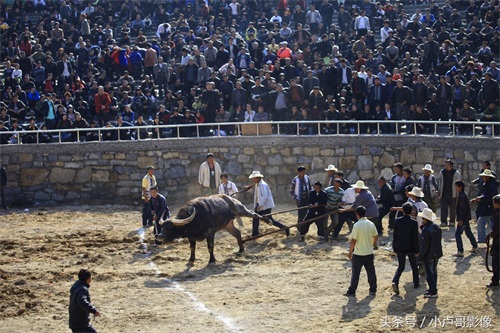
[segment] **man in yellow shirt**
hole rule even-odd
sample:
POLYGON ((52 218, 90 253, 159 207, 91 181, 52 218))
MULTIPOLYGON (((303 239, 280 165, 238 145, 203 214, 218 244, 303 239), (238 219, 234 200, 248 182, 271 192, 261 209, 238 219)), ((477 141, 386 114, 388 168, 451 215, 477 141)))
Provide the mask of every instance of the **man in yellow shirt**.
POLYGON ((143 227, 152 226, 153 224, 153 215, 151 210, 150 201, 151 196, 150 191, 151 188, 157 186, 157 182, 154 173, 154 166, 147 166, 147 174, 143 177, 142 182, 142 199, 143 203, 142 216, 142 223, 143 227))
POLYGON ((356 217, 358 220, 354 225, 350 236, 351 242, 348 256, 352 263, 352 273, 350 285, 344 296, 355 296, 356 290, 358 286, 360 272, 362 267, 364 266, 367 274, 370 287, 369 291, 372 296, 376 296, 377 286, 377 282, 374 264, 374 247, 376 246, 378 239, 378 233, 374 223, 366 218, 366 208, 363 206, 358 206, 355 211, 356 217))

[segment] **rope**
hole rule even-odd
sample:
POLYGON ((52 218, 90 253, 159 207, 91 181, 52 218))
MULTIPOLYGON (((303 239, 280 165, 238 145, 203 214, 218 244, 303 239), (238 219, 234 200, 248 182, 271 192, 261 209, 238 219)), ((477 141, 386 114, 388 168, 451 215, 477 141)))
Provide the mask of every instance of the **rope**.
MULTIPOLYGON (((292 209, 276 212, 263 215, 261 216, 268 216, 280 214, 294 211, 309 208, 315 208, 308 205, 304 205, 306 206, 303 206, 292 209)), ((319 205, 315 207, 323 207, 327 205, 325 205, 319 205)))
POLYGON ((297 226, 315 221, 331 215, 333 211, 331 211, 327 213, 308 220, 304 221, 301 222, 291 226, 287 226, 287 227, 261 234, 261 235, 249 237, 242 240, 243 244, 244 243, 248 241, 257 239, 266 236, 292 228, 297 226))

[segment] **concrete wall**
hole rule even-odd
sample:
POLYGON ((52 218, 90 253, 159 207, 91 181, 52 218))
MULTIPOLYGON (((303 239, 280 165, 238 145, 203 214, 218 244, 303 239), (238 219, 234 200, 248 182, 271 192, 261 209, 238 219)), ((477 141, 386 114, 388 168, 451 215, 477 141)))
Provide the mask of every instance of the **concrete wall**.
MULTIPOLYGON (((315 136, 308 137, 274 136, 270 137, 234 137, 117 142, 104 142, 69 144, 9 145, 0 146, 1 161, 8 173, 7 197, 11 204, 38 204, 63 203, 75 201, 84 202, 131 203, 139 201, 141 181, 148 165, 155 165, 157 169, 155 173, 162 193, 168 194, 169 202, 184 201, 199 195, 200 191, 197 184, 198 168, 208 152, 214 153, 222 168, 239 187, 248 184, 248 175, 254 170, 261 171, 270 185, 277 202, 284 202, 288 200, 289 185, 298 165, 305 165, 313 180, 325 181, 324 168, 329 164, 333 164, 343 171, 351 183, 362 178, 377 194, 376 183, 378 176, 392 174, 391 166, 399 160, 419 175, 424 164, 431 163, 435 170, 440 170, 446 158, 452 158, 466 181, 470 181, 477 176, 482 160, 491 160, 495 171, 500 163, 499 140, 480 138, 417 137, 411 136, 315 136)), ((244 199, 252 200, 248 194, 244 199)))

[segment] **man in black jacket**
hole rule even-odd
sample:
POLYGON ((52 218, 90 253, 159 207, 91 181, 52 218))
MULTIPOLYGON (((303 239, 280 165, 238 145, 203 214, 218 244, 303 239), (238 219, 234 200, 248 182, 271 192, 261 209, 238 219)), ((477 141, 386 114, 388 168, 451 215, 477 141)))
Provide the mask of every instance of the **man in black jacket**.
POLYGON ((476 240, 472 232, 470 227, 471 213, 471 209, 468 197, 464 190, 465 186, 464 182, 462 180, 458 180, 454 182, 457 194, 456 211, 456 218, 458 225, 456 229, 455 236, 458 252, 454 255, 457 257, 463 257, 464 250, 461 235, 465 231, 466 235, 470 241, 472 246, 471 252, 474 253, 477 251, 478 247, 476 240))
POLYGON ((379 212, 378 223, 376 224, 377 230, 379 235, 382 235, 383 231, 383 226, 382 221, 385 216, 390 212, 390 208, 394 206, 395 202, 393 193, 391 187, 387 183, 385 177, 379 177, 378 184, 380 188, 380 195, 376 200, 377 204, 382 205, 382 207, 379 207, 379 212))
MULTIPOLYGON (((312 219, 317 216, 326 215, 326 206, 328 199, 327 193, 322 189, 322 183, 318 181, 314 183, 313 187, 314 189, 309 192, 309 208, 305 217, 304 221, 312 219)), ((317 232, 319 237, 323 240, 328 241, 328 234, 326 230, 326 224, 327 220, 323 218, 315 221, 318 230, 317 232)), ((307 233, 312 222, 306 223, 300 226, 300 237, 299 242, 305 242, 305 236, 307 233)))
POLYGON ((69 319, 69 326, 72 332, 91 332, 89 333, 97 332, 90 323, 89 316, 91 312, 95 316, 99 316, 100 314, 92 304, 90 298, 89 289, 92 279, 91 273, 85 269, 81 269, 78 274, 78 280, 73 285, 70 290, 69 319))
POLYGON ((442 229, 436 224, 432 222, 438 219, 431 209, 425 208, 418 216, 423 218, 423 224, 421 227, 422 231, 420 237, 420 248, 418 260, 423 262, 424 264, 426 275, 426 280, 428 285, 428 289, 424 294, 424 298, 438 298, 437 289, 437 270, 438 260, 443 256, 441 240, 442 242, 442 229))
POLYGON ((396 219, 394 225, 393 244, 392 244, 394 251, 397 255, 398 259, 398 266, 392 282, 392 288, 395 293, 399 295, 399 290, 398 286, 400 277, 404 271, 406 258, 408 256, 412 271, 414 287, 419 288, 419 273, 416 260, 416 255, 419 251, 418 228, 418 222, 414 219, 410 217, 414 206, 408 202, 403 204, 402 208, 403 210, 404 216, 396 219))

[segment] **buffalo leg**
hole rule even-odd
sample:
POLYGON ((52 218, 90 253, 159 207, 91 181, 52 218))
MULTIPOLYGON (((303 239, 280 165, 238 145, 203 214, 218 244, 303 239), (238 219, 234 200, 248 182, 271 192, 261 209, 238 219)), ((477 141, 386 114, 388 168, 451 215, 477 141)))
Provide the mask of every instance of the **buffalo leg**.
POLYGON ((243 241, 242 243, 241 235, 240 231, 234 226, 234 220, 232 220, 226 225, 225 229, 232 235, 237 239, 239 247, 239 253, 243 252, 244 250, 243 241))
POLYGON ((210 263, 215 263, 216 261, 213 253, 214 251, 214 242, 215 234, 213 233, 207 237, 207 245, 210 256, 209 264, 210 263))
POLYGON ((197 240, 189 239, 191 253, 189 261, 190 263, 194 263, 195 259, 196 241, 197 240))

